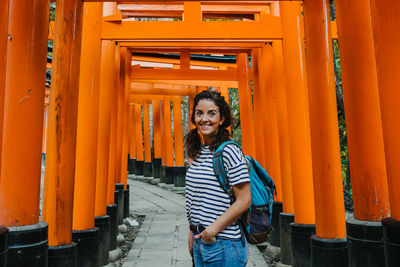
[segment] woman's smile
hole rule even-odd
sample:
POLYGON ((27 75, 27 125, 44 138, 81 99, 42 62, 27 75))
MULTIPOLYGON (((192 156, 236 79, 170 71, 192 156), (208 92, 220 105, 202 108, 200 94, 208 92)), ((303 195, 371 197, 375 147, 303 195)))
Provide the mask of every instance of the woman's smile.
POLYGON ((206 144, 210 144, 218 131, 218 127, 224 122, 224 118, 221 118, 218 106, 211 100, 204 99, 199 101, 196 107, 195 112, 195 123, 198 130, 203 136, 204 140, 206 144))

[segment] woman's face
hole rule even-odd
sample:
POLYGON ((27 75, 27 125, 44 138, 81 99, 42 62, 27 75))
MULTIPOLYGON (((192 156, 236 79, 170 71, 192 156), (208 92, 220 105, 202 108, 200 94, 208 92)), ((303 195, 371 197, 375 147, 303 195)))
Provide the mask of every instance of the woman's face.
POLYGON ((217 134, 218 128, 224 122, 224 118, 221 117, 218 106, 211 100, 205 99, 199 101, 195 109, 195 124, 198 130, 203 136, 204 140, 207 145, 211 144, 215 135, 217 134))

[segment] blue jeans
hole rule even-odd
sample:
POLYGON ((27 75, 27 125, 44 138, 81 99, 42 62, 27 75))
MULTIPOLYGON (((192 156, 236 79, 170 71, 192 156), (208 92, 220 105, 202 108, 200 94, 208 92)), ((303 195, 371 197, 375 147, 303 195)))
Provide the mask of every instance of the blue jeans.
POLYGON ((193 248, 193 254, 195 265, 197 267, 237 267, 246 266, 248 259, 248 246, 246 241, 244 247, 241 240, 235 240, 223 239, 217 238, 217 240, 211 243, 207 243, 200 239, 194 239, 193 248))

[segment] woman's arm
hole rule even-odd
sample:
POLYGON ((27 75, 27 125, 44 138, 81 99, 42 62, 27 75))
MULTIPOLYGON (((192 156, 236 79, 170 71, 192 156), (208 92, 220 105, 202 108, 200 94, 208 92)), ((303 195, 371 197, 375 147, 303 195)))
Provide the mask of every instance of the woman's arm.
POLYGON ((194 238, 202 238, 206 242, 211 242, 215 241, 215 236, 221 231, 238 220, 238 219, 249 207, 251 203, 251 199, 250 182, 245 182, 232 186, 236 200, 223 214, 202 232, 198 235, 194 236, 194 238))

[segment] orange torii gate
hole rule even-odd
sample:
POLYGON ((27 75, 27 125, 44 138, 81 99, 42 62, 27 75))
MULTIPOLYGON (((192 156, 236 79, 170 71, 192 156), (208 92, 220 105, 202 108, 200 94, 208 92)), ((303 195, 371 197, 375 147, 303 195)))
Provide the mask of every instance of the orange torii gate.
MULTIPOLYGON (((123 19, 138 16, 164 16, 165 12, 150 5, 143 12, 130 5, 117 9, 117 3, 104 3, 104 20, 101 24, 102 52, 101 76, 84 74, 91 64, 80 65, 82 36, 83 58, 95 52, 85 50, 85 28, 81 11, 102 4, 71 1, 57 1, 57 18, 55 28, 53 71, 47 142, 43 218, 49 225, 49 264, 54 265, 62 254, 62 261, 69 266, 82 261, 86 248, 78 241, 77 248, 72 242, 73 228, 78 240, 88 240, 97 234, 94 227, 95 217, 109 216, 114 234, 121 218, 122 192, 126 196, 126 166, 130 79, 135 78, 134 82, 157 79, 195 79, 199 76, 210 75, 211 80, 235 79, 241 84, 241 103, 251 120, 263 124, 257 138, 264 137, 264 146, 270 154, 256 148, 252 142, 243 145, 245 149, 268 164, 278 184, 283 183, 276 202, 283 201, 281 249, 290 249, 286 242, 290 229, 295 265, 328 266, 332 264, 347 265, 347 250, 351 266, 370 264, 398 266, 400 202, 395 191, 398 187, 398 117, 393 109, 399 105, 395 85, 399 54, 396 31, 400 20, 395 16, 400 10, 400 5, 389 0, 351 1, 336 0, 345 103, 355 210, 354 217, 347 220, 347 234, 345 227, 335 104, 331 38, 336 36, 336 25, 329 22, 329 6, 327 1, 286 1, 240 6, 245 1, 226 2, 224 7, 213 6, 206 1, 176 4, 169 15, 173 18, 185 17, 182 21, 127 21, 123 19), (80 177, 84 171, 77 159, 89 160, 86 153, 77 154, 85 137, 80 130, 80 118, 97 118, 78 106, 81 102, 83 75, 90 79, 100 79, 99 106, 107 109, 98 111, 98 131, 90 131, 91 136, 98 135, 96 162, 96 182, 87 187, 80 177), (128 58, 131 52, 181 52, 186 57, 177 70, 135 69, 128 58), (198 52, 235 54, 241 63, 237 70, 226 68, 213 70, 188 70, 188 55, 198 52), (266 102, 273 107, 265 121, 252 113, 262 111, 266 102), (215 17, 247 19, 251 21, 203 21, 215 17), (250 101, 249 80, 253 81, 253 94, 261 99, 250 101), (258 64, 250 69, 247 62, 249 54, 258 64), (74 195, 82 206, 76 208, 72 201, 74 195), (372 252, 360 250, 367 243, 372 252), (360 227, 366 235, 358 235, 360 227), (308 44, 305 52, 303 39, 308 44)), ((36 16, 26 16, 27 2, 7 0, 0 27, 0 53, 6 64, 0 66, 0 98, 2 107, 0 205, 2 212, 0 224, 10 227, 10 236, 25 236, 27 227, 42 232, 47 230, 47 224, 39 221, 39 153, 32 153, 41 149, 44 88, 40 81, 44 79, 45 34, 47 30, 47 1, 39 1, 31 8, 36 16), (28 72, 21 80, 21 61, 28 72), (21 59, 21 52, 31 52, 34 56, 21 59), (22 155, 28 164, 22 169, 19 160, 22 155), (20 17, 28 20, 21 24, 20 17)), ((171 139, 170 99, 161 103, 161 137, 171 139)), ((36 260, 47 262, 47 240, 34 240, 32 245, 40 247, 36 260)), ((24 252, 26 248, 10 242, 9 261, 23 264, 31 258, 20 259, 15 256, 16 248, 24 252)), ((171 168, 171 146, 161 153, 165 165, 171 168)), ((246 141, 257 136, 250 125, 243 133, 246 141)), ((94 182, 93 165, 86 165, 92 174, 89 180, 94 182)), ((136 146, 136 159, 144 151, 136 146)), ((113 248, 114 236, 111 232, 109 248, 113 248)), ((107 252, 95 242, 90 246, 107 252)), ((94 248, 89 258, 96 258, 94 248)), ((279 204, 275 202, 275 211, 279 211, 279 204)))

